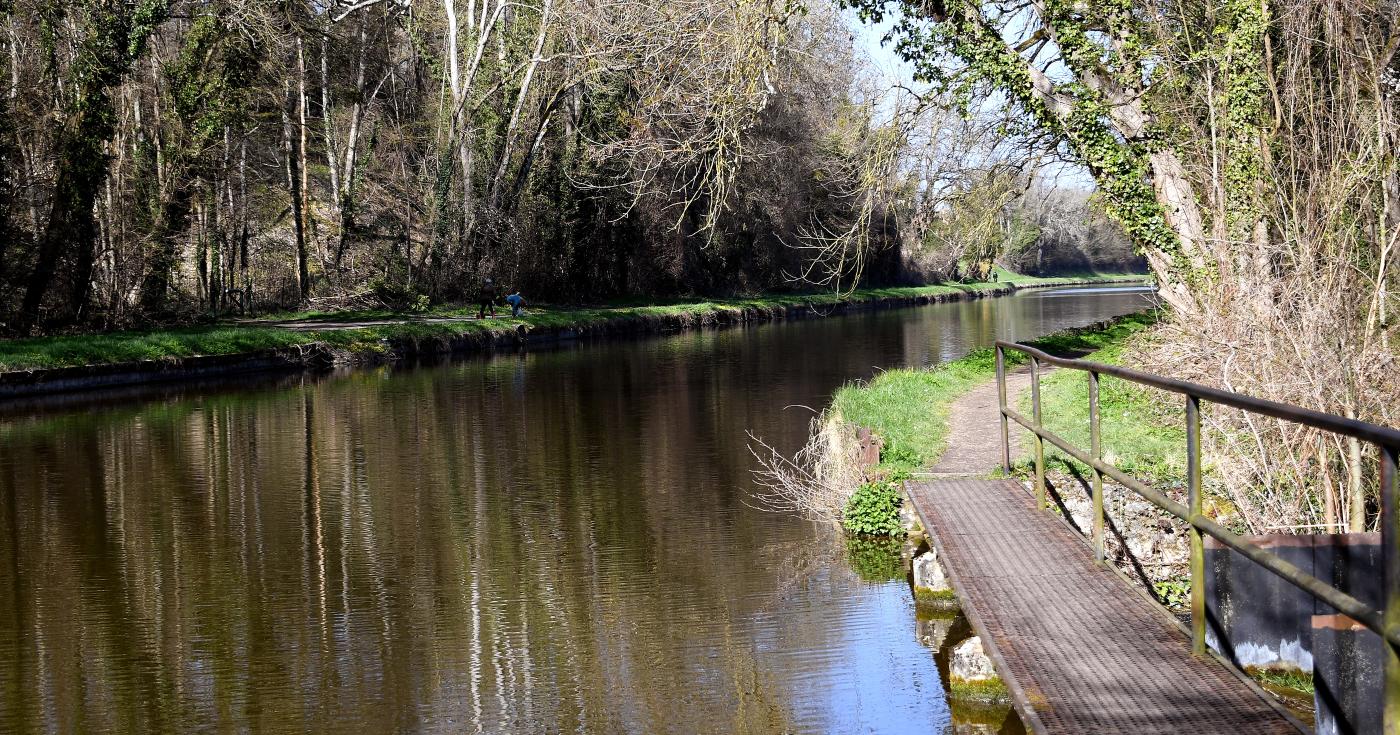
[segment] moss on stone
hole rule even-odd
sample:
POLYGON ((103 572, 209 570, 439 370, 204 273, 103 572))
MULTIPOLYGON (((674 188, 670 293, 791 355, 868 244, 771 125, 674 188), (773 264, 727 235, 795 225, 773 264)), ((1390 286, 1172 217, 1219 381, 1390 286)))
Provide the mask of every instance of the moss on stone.
POLYGON ((956 701, 987 703, 1008 703, 1010 698, 1009 691, 1005 685, 999 678, 971 680, 952 678, 949 683, 949 698, 956 701))
POLYGON ((956 607, 957 600, 955 592, 951 589, 945 590, 937 590, 925 587, 914 587, 914 594, 915 600, 920 603, 929 603, 944 604, 951 603, 956 607))
POLYGON ((1000 732, 1003 725, 1011 714, 1011 707, 1009 702, 994 702, 960 701, 954 700, 949 702, 949 709, 954 726, 980 726, 988 729, 993 732, 1000 732))

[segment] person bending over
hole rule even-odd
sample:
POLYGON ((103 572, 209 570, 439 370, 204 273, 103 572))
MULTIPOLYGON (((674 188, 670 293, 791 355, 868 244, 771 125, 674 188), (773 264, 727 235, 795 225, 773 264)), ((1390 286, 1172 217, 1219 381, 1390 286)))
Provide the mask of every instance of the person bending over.
POLYGON ((525 301, 518 291, 516 291, 507 296, 505 300, 511 307, 513 317, 519 317, 523 312, 523 308, 525 301))

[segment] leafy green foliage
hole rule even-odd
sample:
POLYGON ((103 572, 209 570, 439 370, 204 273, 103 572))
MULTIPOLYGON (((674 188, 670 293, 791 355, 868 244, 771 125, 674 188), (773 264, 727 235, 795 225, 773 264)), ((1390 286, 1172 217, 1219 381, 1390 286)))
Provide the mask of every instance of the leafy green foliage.
POLYGON ((899 520, 899 510, 902 503, 898 481, 884 480, 862 484, 850 498, 843 513, 842 522, 846 532, 875 536, 903 536, 903 529, 899 520))
POLYGON ((1226 119, 1225 123, 1227 155, 1223 167, 1225 184, 1227 225, 1234 239, 1246 241, 1252 239, 1254 226, 1263 214, 1265 204, 1257 183, 1263 172, 1264 162, 1259 143, 1266 91, 1266 70, 1268 66, 1264 57, 1264 40, 1269 24, 1268 4, 1255 0, 1227 0, 1217 34, 1225 38, 1218 51, 1226 82, 1225 97, 1226 119))
POLYGON ((242 117, 249 106, 249 88, 261 63, 254 48, 247 38, 228 29, 217 14, 204 14, 197 17, 185 38, 185 44, 177 57, 166 66, 165 72, 171 86, 175 112, 185 127, 188 140, 184 142, 192 155, 204 150, 227 127, 242 117))
POLYGON ((1190 605, 1190 584, 1189 577, 1181 576, 1165 580, 1153 582, 1154 592, 1159 601, 1169 608, 1174 609, 1181 609, 1190 605))

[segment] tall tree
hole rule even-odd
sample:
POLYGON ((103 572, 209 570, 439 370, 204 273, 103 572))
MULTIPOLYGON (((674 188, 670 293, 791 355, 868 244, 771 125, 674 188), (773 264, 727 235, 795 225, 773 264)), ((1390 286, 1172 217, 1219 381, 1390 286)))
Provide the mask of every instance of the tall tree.
MULTIPOLYGON (((1088 167, 1108 212, 1124 225, 1147 257, 1175 314, 1152 360, 1174 374, 1381 423, 1392 423, 1400 393, 1387 371, 1394 361, 1396 245, 1400 240, 1400 179, 1395 151, 1400 4, 1369 0, 1341 5, 1323 0, 1223 0, 1212 2, 1026 0, 845 0, 872 21, 898 10, 889 39, 924 77, 966 97, 999 91, 1039 130, 1088 167)), ((1335 443, 1316 433, 1221 412, 1213 417, 1212 445, 1232 500, 1255 529, 1306 522, 1361 529, 1375 498, 1375 454, 1335 443), (1297 457, 1315 453, 1319 461, 1299 464, 1297 457)))
POLYGON ((173 112, 164 131, 166 181, 145 252, 145 274, 141 286, 141 306, 148 314, 159 315, 167 306, 179 245, 188 230, 190 212, 198 194, 218 196, 211 180, 226 128, 241 124, 248 102, 248 93, 261 62, 249 36, 229 27, 223 16, 231 7, 213 3, 195 19, 176 58, 166 66, 165 75, 171 90, 173 112))
POLYGON ((73 262, 71 294, 61 308, 62 319, 76 318, 85 308, 89 299, 96 233, 93 207, 109 166, 104 148, 115 130, 116 114, 110 94, 145 50, 147 41, 169 14, 170 0, 141 0, 134 4, 121 0, 95 0, 87 6, 87 34, 70 72, 71 90, 57 144, 57 180, 46 228, 38 243, 38 260, 32 271, 15 324, 16 331, 26 334, 36 323, 60 262, 70 256, 73 262))

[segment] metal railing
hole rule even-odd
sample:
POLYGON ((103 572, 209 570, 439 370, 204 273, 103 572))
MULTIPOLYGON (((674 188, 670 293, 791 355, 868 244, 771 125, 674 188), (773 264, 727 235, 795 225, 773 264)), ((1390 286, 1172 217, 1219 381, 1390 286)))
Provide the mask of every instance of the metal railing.
POLYGON ((1010 473, 1011 462, 1008 419, 1032 432, 1035 470, 1034 492, 1037 508, 1046 508, 1044 443, 1048 441, 1093 471, 1091 543, 1098 561, 1104 561, 1104 527, 1103 482, 1107 476, 1189 525, 1190 581, 1192 652, 1200 656, 1206 653, 1205 579, 1203 534, 1210 536, 1380 635, 1385 648, 1383 733, 1400 735, 1400 517, 1397 505, 1397 456, 1400 452, 1400 430, 1110 365, 1075 359, 1059 358, 1025 345, 1000 341, 995 344, 1003 467, 1010 473), (1305 425, 1376 445, 1380 456, 1381 536, 1383 569, 1383 610, 1377 610, 1236 534, 1202 514, 1200 431, 1200 402, 1204 401, 1305 425), (1188 504, 1181 504, 1103 461, 1100 432, 1099 385, 1102 374, 1185 396, 1188 504), (1090 447, 1087 453, 1043 427, 1040 384, 1042 363, 1088 373, 1090 447), (1006 382, 1006 350, 1014 350, 1030 357, 1032 415, 1029 419, 1008 406, 1006 382))

